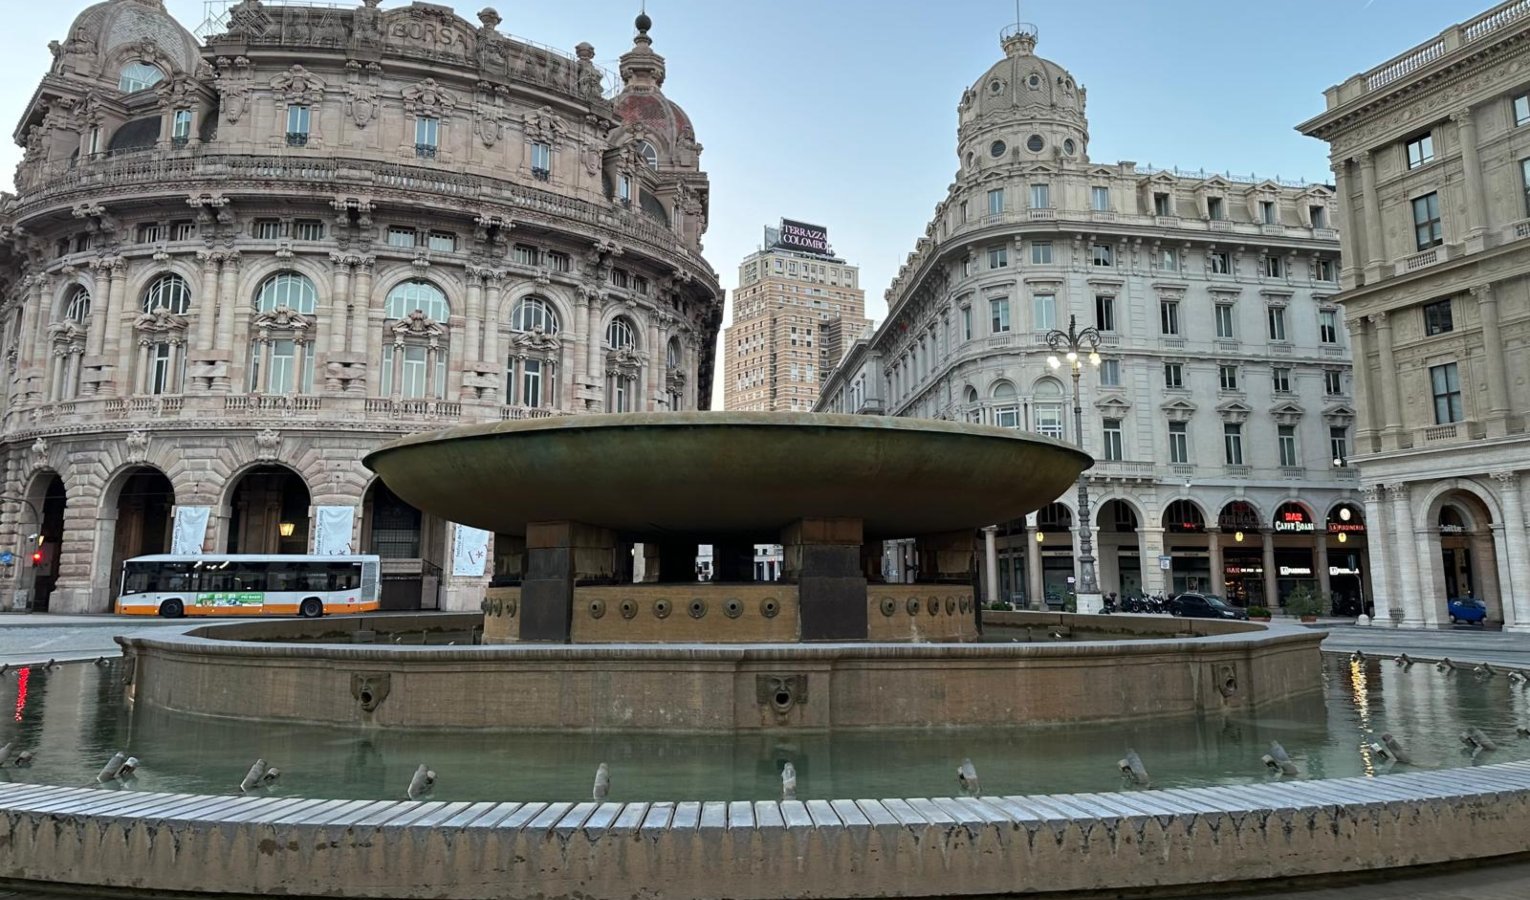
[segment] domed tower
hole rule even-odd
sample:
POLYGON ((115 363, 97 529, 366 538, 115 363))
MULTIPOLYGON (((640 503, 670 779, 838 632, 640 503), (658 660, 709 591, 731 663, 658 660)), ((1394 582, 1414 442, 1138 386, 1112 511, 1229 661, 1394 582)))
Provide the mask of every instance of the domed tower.
POLYGON ((700 240, 706 229, 709 207, 709 180, 700 167, 701 147, 689 117, 680 106, 665 96, 662 90, 666 75, 665 59, 652 50, 651 17, 641 12, 635 21, 636 33, 632 49, 619 59, 623 88, 613 105, 623 125, 611 134, 612 151, 607 161, 608 194, 617 203, 637 209, 674 228, 695 251, 700 252, 700 240))
POLYGON ((1036 55, 1037 29, 1028 23, 1017 23, 1001 32, 1001 45, 1006 57, 991 67, 962 97, 959 108, 959 156, 964 173, 973 174, 984 167, 1014 162, 1030 163, 1057 160, 1087 161, 1088 126, 1085 112, 1086 92, 1062 66, 1036 55))

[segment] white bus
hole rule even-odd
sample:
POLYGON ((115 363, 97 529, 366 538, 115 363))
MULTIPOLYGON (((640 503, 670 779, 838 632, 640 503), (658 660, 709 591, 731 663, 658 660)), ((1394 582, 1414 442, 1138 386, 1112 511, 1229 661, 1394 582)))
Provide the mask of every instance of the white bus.
POLYGON ((175 619, 183 616, 292 615, 314 618, 330 613, 370 612, 379 609, 379 557, 374 555, 332 556, 278 555, 148 555, 125 560, 116 611, 120 614, 155 615, 175 619))

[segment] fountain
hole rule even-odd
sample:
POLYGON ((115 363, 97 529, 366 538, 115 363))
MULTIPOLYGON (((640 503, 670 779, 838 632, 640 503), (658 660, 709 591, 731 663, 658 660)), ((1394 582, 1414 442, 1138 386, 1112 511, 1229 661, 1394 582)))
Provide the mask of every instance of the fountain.
MULTIPOLYGON (((497 533, 497 576, 480 614, 386 615, 192 626, 152 637, 119 638, 125 657, 111 668, 134 707, 131 751, 158 765, 178 752, 159 722, 193 722, 223 795, 155 792, 156 773, 139 766, 146 789, 111 779, 112 790, 0 783, 0 884, 61 884, 97 891, 240 892, 380 898, 937 896, 1155 889, 1319 875, 1518 852, 1520 826, 1530 814, 1530 763, 1508 746, 1500 764, 1452 771, 1308 781, 1283 750, 1307 739, 1290 728, 1258 733, 1240 768, 1282 782, 1184 788, 1184 717, 1223 735, 1260 710, 1296 721, 1322 717, 1321 633, 1304 628, 1060 613, 983 613, 972 575, 975 528, 1032 511, 1065 490, 1090 460, 1062 443, 987 426, 866 417, 714 413, 571 417, 456 429, 397 440, 366 459, 395 492, 420 508, 497 533), (714 774, 707 799, 669 800, 641 793, 653 754, 689 754, 697 739, 773 741, 770 764, 737 796, 714 774), (853 800, 824 795, 807 744, 855 744, 837 763, 931 798, 853 800), (579 785, 568 797, 513 800, 518 747, 541 739, 579 785), (1022 768, 1046 790, 1071 753, 1114 778, 1128 793, 1009 795, 1022 768), (337 795, 321 787, 327 735, 369 735, 346 771, 375 790, 337 795), (913 538, 921 564, 915 584, 882 584, 876 547, 885 538, 913 538), (1084 747, 1027 754, 1008 727, 1067 724, 1084 747), (744 579, 745 549, 759 541, 785 546, 783 578, 767 584, 744 579), (437 732, 434 745, 410 738, 407 768, 384 768, 373 742, 437 732), (716 547, 717 580, 698 582, 693 561, 698 543, 716 547), (1044 638, 1012 643, 980 640, 999 621, 1044 638), (213 736, 231 728, 233 753, 217 754, 213 736), (285 777, 265 778, 264 759, 280 759, 285 777), (1114 729, 1132 729, 1130 742, 1103 746, 1114 729)), ((1358 773, 1401 763, 1356 735, 1345 746, 1302 758, 1310 779, 1331 764, 1358 773)), ((1455 691, 1513 690, 1508 679, 1438 679, 1455 691)), ((1366 660, 1346 661, 1365 725, 1366 660)), ((1431 668, 1386 667, 1390 680, 1439 677, 1431 668)))

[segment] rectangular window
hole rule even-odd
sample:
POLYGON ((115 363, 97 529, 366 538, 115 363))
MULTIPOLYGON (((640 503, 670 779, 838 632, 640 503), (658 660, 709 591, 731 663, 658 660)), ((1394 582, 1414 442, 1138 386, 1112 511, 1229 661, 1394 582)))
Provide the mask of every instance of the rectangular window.
POLYGON ((1407 163, 1407 168, 1412 170, 1434 161, 1434 152, 1432 134, 1427 133, 1416 138, 1405 142, 1407 163))
POLYGON ((961 320, 962 336, 964 341, 970 341, 972 337, 972 311, 970 306, 965 306, 961 308, 961 320))
POLYGON ((1426 336, 1431 336, 1446 333, 1453 331, 1453 321, 1451 300, 1447 298, 1426 304, 1422 308, 1426 336))
POLYGON ((325 224, 322 220, 306 219, 300 219, 293 222, 292 230, 293 238, 300 241, 319 241, 325 238, 325 224))
POLYGON ((1443 243, 1442 226, 1437 193, 1433 192, 1412 200, 1417 250, 1423 250, 1443 243))
POLYGON ((165 239, 165 227, 158 223, 145 223, 138 226, 137 239, 139 243, 157 243, 165 239))
POLYGON ((197 227, 195 223, 191 221, 180 221, 172 224, 172 240, 177 241, 186 241, 195 240, 197 236, 197 227))
POLYGON ((962 264, 963 276, 972 276, 975 266, 975 260, 970 255, 962 258, 962 264))
POLYGON ((1231 270, 1230 255, 1225 251, 1212 251, 1208 255, 1211 274, 1230 274, 1231 270))
MULTIPOLYGON (((631 285, 634 292, 640 295, 647 295, 649 291, 649 283, 646 277, 638 275, 633 275, 631 281, 631 285)), ((808 346, 812 346, 810 340, 808 346)))
POLYGON ((1003 406, 994 409, 994 423, 997 427, 1016 429, 1020 428, 1019 413, 1018 407, 1013 406, 1003 406))
POLYGON ((428 369, 427 347, 415 345, 406 345, 403 349, 402 365, 400 372, 400 394, 405 399, 419 399, 426 397, 428 369))
POLYGON ((1101 385, 1108 387, 1121 387, 1120 361, 1115 359, 1107 359, 1102 361, 1099 371, 1101 385))
POLYGON ((528 359, 523 362, 521 393, 521 405, 534 408, 543 406, 542 387, 542 374, 543 361, 535 359, 528 359))
POLYGON ((969 212, 969 205, 967 201, 962 200, 959 207, 960 221, 964 223, 970 221, 969 212))
POLYGON ((1161 300, 1160 305, 1160 314, 1161 334, 1168 336, 1175 336, 1180 335, 1179 302, 1172 300, 1161 300))
POLYGON ((1334 310, 1319 310, 1319 335, 1321 343, 1333 345, 1338 343, 1338 333, 1339 327, 1338 312, 1334 310))
POLYGON ((1326 258, 1321 258, 1316 261, 1316 280, 1323 282, 1334 282, 1337 280, 1336 273, 1336 268, 1334 260, 1326 258))
POLYGON ((276 340, 269 343, 269 357, 270 366, 266 381, 266 392, 273 394, 284 394, 293 392, 297 347, 293 340, 276 340))
POLYGON ((1049 184, 1030 184, 1030 209, 1046 209, 1051 207, 1049 191, 1049 184))
POLYGON ((1164 366, 1165 388, 1179 389, 1184 387, 1182 363, 1167 363, 1164 366))
POLYGON ((1092 257, 1092 265, 1098 267, 1109 267, 1113 266, 1113 247, 1105 244, 1094 244, 1091 249, 1092 257))
POLYGON ((1188 464, 1188 449, 1187 424, 1183 422, 1169 422, 1169 452, 1170 462, 1174 464, 1188 464))
POLYGON ((1170 195, 1166 193, 1153 193, 1154 214, 1158 216, 1169 216, 1173 214, 1173 209, 1170 195))
POLYGON ((1283 467, 1295 467, 1300 465, 1298 452, 1295 426, 1281 425, 1278 428, 1278 442, 1279 464, 1283 467))
POLYGON ((631 180, 629 176, 623 174, 618 176, 617 191, 617 197, 618 201, 624 204, 630 205, 632 195, 631 180))
POLYGON ((1235 328, 1234 305, 1225 303, 1215 304, 1214 311, 1216 337, 1220 339, 1235 339, 1235 328))
POLYGON ((305 146, 308 142, 310 131, 310 107, 306 105, 291 105, 287 107, 286 126, 286 142, 288 146, 298 147, 305 146))
POLYGON ((428 248, 433 251, 452 252, 456 250, 456 235, 449 232, 431 231, 428 237, 428 248))
POLYGON ((1064 438, 1063 411, 1061 405, 1053 404, 1041 404, 1036 407, 1035 414, 1035 431, 1045 436, 1060 439, 1064 438))
POLYGON ((415 149, 417 158, 434 159, 437 155, 439 144, 439 133, 440 119, 433 117, 421 116, 416 118, 415 127, 415 149))
POLYGON ((1272 201, 1260 201, 1259 206, 1260 220, 1262 224, 1276 224, 1276 204, 1272 201))
POLYGON ((392 247, 405 248, 412 248, 416 246, 416 231, 412 228, 394 226, 389 228, 387 236, 387 244, 392 247))
POLYGON ((560 252, 547 252, 546 257, 549 267, 553 272, 566 273, 571 272, 571 259, 568 254, 560 252))
POLYGON ((282 238, 284 233, 283 223, 278 219, 256 219, 253 226, 253 237, 262 240, 274 240, 282 238))
POLYGON ((1048 265, 1052 263, 1052 243, 1049 241, 1038 241, 1031 244, 1031 261, 1033 265, 1048 265))
POLYGON ((1227 465, 1243 465, 1242 424, 1224 423, 1224 460, 1227 465))
POLYGON ((1512 103, 1514 122, 1516 127, 1522 126, 1530 122, 1530 95, 1521 95, 1514 98, 1512 103))
POLYGON ((1526 215, 1530 217, 1530 158, 1521 160, 1521 167, 1522 185, 1524 192, 1526 215))
POLYGON ((88 152, 91 156, 95 156, 101 152, 101 131, 100 127, 93 127, 89 134, 88 152))
POLYGON ((1272 306, 1267 309, 1268 336, 1269 340, 1282 342, 1287 340, 1285 322, 1284 308, 1272 306))
POLYGON ((1119 461, 1124 459, 1123 448, 1123 442, 1122 423, 1120 419, 1103 419, 1103 434, 1104 456, 1107 461, 1119 461))
POLYGON ((1095 186, 1091 188, 1091 209, 1095 211, 1109 211, 1111 208, 1109 187, 1095 186))
POLYGON ((170 393, 174 390, 172 366, 172 344, 161 342, 153 345, 151 360, 151 368, 149 382, 150 393, 157 395, 170 393))
POLYGON ((1332 459, 1337 466, 1347 463, 1348 457, 1347 427, 1333 426, 1330 430, 1330 451, 1332 459))
POLYGON ((1178 271, 1178 254, 1176 250, 1164 248, 1159 251, 1158 265, 1163 271, 1172 272, 1178 271))
POLYGON ((540 253, 538 248, 522 244, 516 244, 514 247, 514 256, 515 262, 519 265, 530 267, 536 267, 539 263, 540 253))
POLYGON ((1115 322, 1115 298, 1111 296, 1096 296, 1096 327, 1099 331, 1112 332, 1116 331, 1115 322))
POLYGON ((1434 402, 1436 424, 1448 424, 1463 421, 1462 397, 1459 381, 1458 367, 1455 362, 1430 367, 1431 384, 1434 402))
POLYGON ((1212 220, 1222 220, 1225 218, 1224 213, 1224 202, 1222 198, 1218 197, 1207 197, 1208 218, 1212 220))
POLYGON ((1326 396, 1339 396, 1343 394, 1343 385, 1342 372, 1337 370, 1325 370, 1324 375, 1324 387, 1326 396))
POLYGON ((172 121, 171 138, 173 143, 177 146, 184 146, 189 140, 191 134, 192 120, 192 111, 185 109, 179 109, 174 112, 172 121))
POLYGON ((1326 229, 1328 226, 1328 214, 1327 207, 1322 205, 1309 206, 1309 214, 1313 229, 1326 229))
POLYGON ((1283 367, 1277 367, 1272 369, 1272 388, 1275 393, 1280 394, 1286 394, 1291 392, 1291 369, 1283 367))
POLYGON ((627 271, 623 269, 616 268, 611 270, 610 279, 610 283, 614 286, 625 289, 629 287, 629 275, 627 271))
POLYGON ((989 216, 1000 216, 1004 211, 1004 193, 1003 189, 995 189, 987 192, 988 212, 989 216))
POLYGON ((1007 267, 1007 248, 1000 247, 988 249, 988 269, 995 269, 1007 267))
POLYGON ((1284 276, 1283 260, 1279 257, 1275 256, 1269 256, 1265 258, 1265 273, 1266 277, 1275 278, 1280 278, 1284 276))
POLYGON ((1050 294, 1038 294, 1033 297, 1033 329, 1039 331, 1044 331, 1056 328, 1056 309, 1055 296, 1050 294))
POLYGON ((991 318, 991 333, 995 334, 1006 333, 1010 331, 1010 305, 1008 299, 994 298, 990 300, 991 318))
POLYGON ((1233 392, 1238 391, 1238 367, 1235 365, 1219 365, 1219 386, 1222 391, 1233 392))

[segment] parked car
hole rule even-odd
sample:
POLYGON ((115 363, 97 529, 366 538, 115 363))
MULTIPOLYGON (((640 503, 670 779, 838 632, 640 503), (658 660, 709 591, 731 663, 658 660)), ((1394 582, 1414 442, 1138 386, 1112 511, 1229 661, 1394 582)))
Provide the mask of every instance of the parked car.
POLYGON ((1486 604, 1480 599, 1473 597, 1451 598, 1447 605, 1450 622, 1454 624, 1459 622, 1480 624, 1485 620, 1487 613, 1486 604))
POLYGON ((1169 603, 1172 615, 1184 617, 1248 620, 1247 611, 1230 605, 1220 598, 1214 595, 1191 592, 1176 595, 1169 603))

